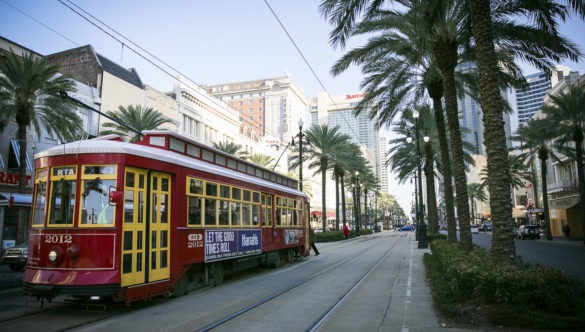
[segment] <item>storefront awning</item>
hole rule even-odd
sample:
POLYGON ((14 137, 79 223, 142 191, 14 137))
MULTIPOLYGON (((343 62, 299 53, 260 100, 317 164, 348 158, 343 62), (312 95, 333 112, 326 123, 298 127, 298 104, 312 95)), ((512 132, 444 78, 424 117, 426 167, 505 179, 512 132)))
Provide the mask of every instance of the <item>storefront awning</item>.
POLYGON ((572 195, 574 196, 569 196, 561 198, 555 199, 551 199, 550 202, 550 208, 552 209, 556 209, 565 210, 570 209, 574 207, 578 204, 580 203, 580 197, 577 195, 572 195))
POLYGON ((19 207, 30 207, 32 203, 32 195, 30 194, 26 194, 10 193, 0 192, 0 206, 8 206, 12 195, 12 206, 19 207))

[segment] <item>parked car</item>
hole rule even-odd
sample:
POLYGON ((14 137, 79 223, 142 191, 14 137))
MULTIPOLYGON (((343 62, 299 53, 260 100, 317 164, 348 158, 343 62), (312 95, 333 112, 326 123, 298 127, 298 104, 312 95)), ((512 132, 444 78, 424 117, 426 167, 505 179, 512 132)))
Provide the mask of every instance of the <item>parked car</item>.
POLYGON ((523 240, 527 238, 533 239, 540 239, 540 231, 537 227, 536 225, 521 225, 518 229, 517 234, 517 238, 523 240))
POLYGON ((1 262, 2 265, 8 265, 12 271, 21 271, 26 265, 27 260, 28 256, 28 243, 24 243, 7 248, 2 257, 1 262))
POLYGON ((479 232, 479 226, 477 225, 471 225, 471 233, 474 234, 478 234, 479 232))
POLYGON ((492 224, 490 223, 485 223, 481 226, 480 230, 485 231, 492 231, 492 224))
POLYGON ((398 227, 398 231, 414 231, 414 225, 405 225, 399 228, 398 227))

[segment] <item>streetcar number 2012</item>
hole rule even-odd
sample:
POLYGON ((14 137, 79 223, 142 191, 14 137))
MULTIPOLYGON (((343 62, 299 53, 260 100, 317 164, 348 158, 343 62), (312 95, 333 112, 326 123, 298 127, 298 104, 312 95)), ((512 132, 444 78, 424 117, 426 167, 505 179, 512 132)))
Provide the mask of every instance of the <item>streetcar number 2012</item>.
POLYGON ((71 243, 72 241, 72 236, 70 235, 45 235, 45 243, 53 244, 58 243, 71 243))

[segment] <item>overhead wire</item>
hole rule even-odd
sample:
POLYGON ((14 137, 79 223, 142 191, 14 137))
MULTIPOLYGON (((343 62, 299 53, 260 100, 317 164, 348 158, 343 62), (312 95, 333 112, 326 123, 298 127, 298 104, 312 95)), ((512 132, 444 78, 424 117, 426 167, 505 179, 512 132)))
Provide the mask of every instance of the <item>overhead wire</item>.
MULTIPOLYGON (((130 44, 154 59, 176 74, 181 76, 191 83, 200 88, 204 88, 199 83, 155 55, 107 24, 79 6, 70 0, 66 0, 69 4, 66 3, 62 0, 57 0, 63 5, 94 26, 121 44, 123 49, 125 47, 175 80, 176 76, 139 52, 127 44, 130 44), (113 35, 113 33, 124 39, 127 43, 113 35), (111 33, 102 28, 104 27, 111 31, 111 33), (87 17, 88 15, 92 20, 87 17), (97 21, 100 24, 96 24, 97 21)), ((230 109, 237 113, 240 112, 228 103, 224 102, 230 109)), ((253 123, 247 123, 261 132, 262 129, 253 123)), ((203 97, 209 97, 196 90, 192 90, 203 97)))
MULTIPOLYGON (((269 4, 267 0, 263 0, 283 30, 303 60, 310 70, 313 75, 316 79, 321 87, 326 93, 333 105, 339 110, 340 108, 332 97, 328 92, 326 88, 319 77, 314 70, 288 31, 276 13, 269 4)), ((349 121, 342 112, 339 113, 348 126, 354 135, 357 140, 361 143, 359 133, 356 133, 353 127, 349 125, 350 123, 349 121)), ((366 153, 376 160, 366 148, 366 153)))
MULTIPOLYGON (((196 86, 202 88, 201 84, 192 79, 187 75, 170 65, 160 58, 153 54, 102 21, 70 0, 66 3, 62 0, 57 0, 63 5, 82 18, 125 47, 167 75, 174 79, 177 77, 166 68, 183 77, 196 86), (165 68, 135 49, 136 48, 162 64, 165 68), (122 41, 118 36, 124 39, 122 41), (133 47, 127 44, 131 44, 133 47)), ((323 83, 280 19, 267 0, 264 1, 266 5, 297 51, 321 87, 326 93, 332 104, 338 109, 340 108, 332 97, 323 83)), ((43 23, 10 4, 4 0, 0 0, 1 1, 34 21, 69 41, 74 45, 79 46, 79 44, 43 23)), ((350 124, 343 112, 340 112, 341 117, 346 123, 357 141, 362 145, 361 140, 359 135, 350 124)), ((228 103, 223 103, 238 113, 240 112, 228 103)), ((265 130, 251 123, 252 126, 261 131, 265 130)), ((198 94, 203 95, 200 91, 194 90, 198 94)), ((369 151, 366 148, 366 152, 372 157, 369 151)))

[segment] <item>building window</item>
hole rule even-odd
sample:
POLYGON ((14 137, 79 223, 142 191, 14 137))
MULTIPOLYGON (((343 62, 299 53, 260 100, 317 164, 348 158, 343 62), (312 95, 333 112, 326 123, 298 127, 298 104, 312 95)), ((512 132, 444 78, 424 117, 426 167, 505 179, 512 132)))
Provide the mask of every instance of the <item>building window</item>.
POLYGON ((263 108, 262 110, 262 107, 259 107, 258 110, 260 112, 262 112, 263 108))

